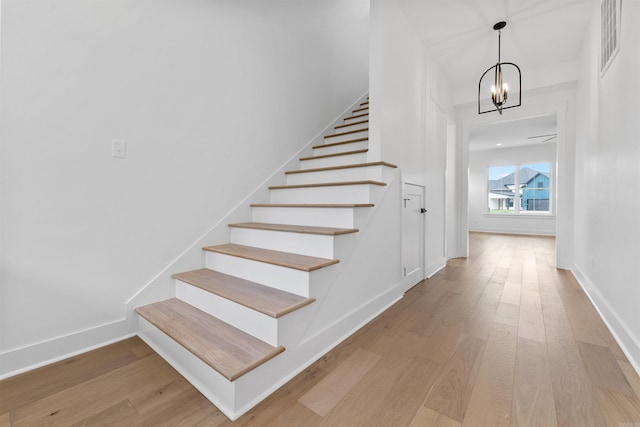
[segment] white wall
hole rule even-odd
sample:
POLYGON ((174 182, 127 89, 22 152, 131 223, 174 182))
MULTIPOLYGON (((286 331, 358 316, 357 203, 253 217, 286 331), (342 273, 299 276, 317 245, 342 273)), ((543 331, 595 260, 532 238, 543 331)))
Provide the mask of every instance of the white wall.
POLYGON ((460 169, 462 162, 462 150, 457 138, 457 128, 455 122, 451 121, 448 124, 447 136, 446 171, 446 236, 446 255, 447 259, 459 257, 466 257, 467 253, 463 250, 467 240, 466 223, 464 229, 466 234, 463 236, 460 231, 462 227, 461 219, 464 217, 465 222, 467 217, 463 214, 459 199, 461 194, 466 194, 461 190, 462 180, 460 169))
POLYGON ((371 96, 370 155, 371 160, 384 160, 398 165, 402 170, 402 181, 426 186, 426 228, 425 273, 428 277, 446 264, 445 239, 445 188, 447 118, 453 116, 449 102, 449 84, 429 55, 417 33, 395 0, 371 0, 371 51, 370 92, 371 96))
POLYGON ((582 52, 577 92, 578 102, 577 121, 575 211, 575 274, 600 311, 635 367, 640 373, 640 277, 637 266, 640 255, 640 174, 638 166, 640 159, 640 68, 640 2, 623 1, 620 51, 602 80, 599 71, 599 11, 594 7, 594 14, 582 52))
POLYGON ((542 235, 555 236, 555 195, 556 143, 541 145, 536 145, 512 148, 485 150, 471 152, 469 156, 469 227, 471 231, 542 235), (551 164, 552 194, 552 215, 492 215, 487 212, 488 200, 487 177, 487 167, 492 166, 514 165, 520 163, 540 163, 547 162, 551 164))
MULTIPOLYGON (((1 152, 1 247, 0 357, 5 360, 47 343, 60 343, 53 352, 74 352, 133 332, 123 322, 126 302, 188 247, 367 90, 369 5, 367 0, 311 2, 263 1, 160 0, 156 1, 6 0, 2 1, 1 152), (127 140, 127 159, 111 158, 111 139, 127 140)), ((37 357, 24 364, 42 362, 37 357)), ((2 363, 1 377, 9 365, 2 363)))
POLYGON ((371 119, 370 146, 371 156, 378 155, 380 159, 400 165, 403 171, 403 179, 413 182, 421 180, 425 170, 425 148, 421 113, 424 108, 424 95, 421 90, 424 86, 424 82, 421 52, 421 41, 395 0, 372 0, 371 5, 371 20, 372 32, 371 36, 372 62, 370 72, 371 119))

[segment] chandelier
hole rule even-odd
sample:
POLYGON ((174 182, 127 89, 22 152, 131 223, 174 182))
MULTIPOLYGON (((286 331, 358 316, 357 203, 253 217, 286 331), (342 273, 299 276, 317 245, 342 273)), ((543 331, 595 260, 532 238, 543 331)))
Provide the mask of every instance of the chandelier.
POLYGON ((497 111, 502 115, 502 110, 521 106, 521 73, 520 69, 515 63, 507 62, 501 62, 501 30, 506 26, 506 22, 502 21, 494 24, 493 29, 498 31, 498 59, 496 64, 485 71, 479 80, 478 89, 478 113, 480 114, 497 111), (506 75, 518 82, 517 89, 517 103, 511 102, 507 105, 509 97, 509 86, 506 80, 506 75), (484 94, 490 93, 490 97, 488 95, 485 102, 483 99, 483 86, 485 89, 484 94), (490 81, 491 74, 493 74, 493 82, 490 81), (491 105, 488 103, 490 98, 491 105))

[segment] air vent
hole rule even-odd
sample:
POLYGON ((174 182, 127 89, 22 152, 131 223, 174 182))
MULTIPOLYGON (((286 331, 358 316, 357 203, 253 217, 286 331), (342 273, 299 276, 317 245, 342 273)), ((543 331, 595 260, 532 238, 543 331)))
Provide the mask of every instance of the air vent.
POLYGON ((620 15, 621 0, 601 0, 601 75, 603 75, 613 61, 619 49, 620 39, 620 15))

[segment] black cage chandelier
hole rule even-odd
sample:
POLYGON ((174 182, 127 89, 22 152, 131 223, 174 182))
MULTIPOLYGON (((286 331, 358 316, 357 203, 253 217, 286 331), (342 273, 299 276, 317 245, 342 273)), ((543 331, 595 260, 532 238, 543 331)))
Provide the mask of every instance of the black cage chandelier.
POLYGON ((506 26, 506 22, 502 21, 494 24, 493 29, 498 31, 498 60, 496 64, 485 71, 479 80, 478 91, 478 113, 480 114, 497 111, 502 115, 502 110, 521 106, 521 73, 520 69, 515 63, 507 62, 501 62, 501 30, 506 26), (506 106, 509 93, 509 87, 507 83, 508 78, 513 81, 517 80, 517 104, 511 100, 510 105, 506 106), (484 92, 487 96, 486 102, 483 101, 483 83, 485 88, 484 92), (484 79, 489 76, 493 69, 493 82, 490 82, 490 78, 484 79), (489 91, 491 104, 485 105, 489 103, 489 91))

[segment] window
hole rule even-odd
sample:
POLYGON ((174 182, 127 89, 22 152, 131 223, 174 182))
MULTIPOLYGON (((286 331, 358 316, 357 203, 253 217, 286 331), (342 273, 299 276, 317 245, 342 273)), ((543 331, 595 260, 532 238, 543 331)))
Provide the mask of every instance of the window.
POLYGON ((493 166, 488 168, 488 212, 492 214, 551 214, 551 182, 550 163, 532 163, 503 166, 493 166))
POLYGON ((489 213, 514 213, 514 202, 515 198, 513 190, 513 186, 516 167, 514 166, 489 167, 489 178, 488 182, 489 196, 489 213))

